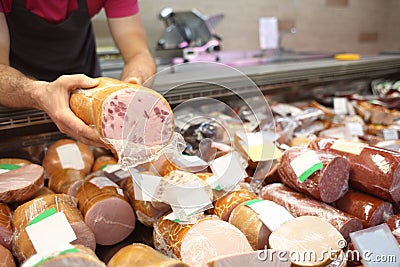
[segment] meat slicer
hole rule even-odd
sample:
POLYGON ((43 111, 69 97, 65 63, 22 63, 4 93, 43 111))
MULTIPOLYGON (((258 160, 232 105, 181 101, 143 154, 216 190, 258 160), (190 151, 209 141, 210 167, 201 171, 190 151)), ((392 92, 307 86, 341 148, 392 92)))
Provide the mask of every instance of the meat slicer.
POLYGON ((218 55, 213 55, 212 52, 220 50, 220 46, 221 38, 215 33, 214 28, 223 18, 224 14, 219 14, 211 16, 205 16, 195 9, 188 11, 175 11, 171 8, 165 8, 160 13, 159 18, 163 21, 166 27, 161 37, 157 42, 156 55, 165 60, 172 62, 173 59, 180 59, 184 62, 191 61, 199 57, 207 57, 207 61, 218 55))

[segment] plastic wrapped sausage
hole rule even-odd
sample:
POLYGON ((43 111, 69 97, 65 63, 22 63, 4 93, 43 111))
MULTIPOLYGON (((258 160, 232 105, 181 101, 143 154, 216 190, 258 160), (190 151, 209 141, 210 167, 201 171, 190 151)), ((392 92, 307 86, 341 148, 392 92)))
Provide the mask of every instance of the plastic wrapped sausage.
POLYGON ((260 190, 260 197, 267 200, 271 200, 284 207, 294 216, 296 217, 308 215, 313 216, 318 216, 333 225, 342 234, 344 238, 349 238, 349 233, 363 229, 361 220, 351 215, 341 211, 335 208, 330 205, 314 199, 293 190, 280 183, 273 183, 275 184, 270 184, 264 187, 260 190))
POLYGON ((240 204, 244 202, 250 200, 258 198, 255 194, 246 189, 240 189, 231 192, 216 200, 214 204, 213 213, 212 213, 220 218, 225 221, 229 221, 228 220, 233 209, 240 204))
POLYGON ((66 169, 59 169, 52 173, 52 174, 49 178, 48 185, 50 189, 56 193, 63 194, 67 194, 73 196, 75 196, 79 188, 85 180, 86 175, 84 171, 68 168, 66 169))
POLYGON ((347 157, 350 163, 350 174, 349 181, 350 187, 354 188, 392 202, 400 201, 400 153, 376 147, 361 143, 357 143, 331 138, 319 138, 310 143, 310 147, 317 150, 321 150, 347 157))
POLYGON ((10 207, 3 203, 0 203, 0 245, 4 246, 5 248, 10 249, 12 248, 12 242, 13 228, 12 219, 13 213, 10 207))
MULTIPOLYGON (((332 203, 341 197, 348 189, 348 185, 350 166, 348 161, 343 157, 321 151, 316 151, 306 148, 294 147, 284 152, 278 166, 278 172, 283 183, 296 190, 327 203, 332 203), (311 157, 315 157, 316 161, 320 164, 319 168, 313 171, 311 175, 303 181, 296 172, 297 165, 294 165, 295 161, 300 162, 301 167, 307 164, 311 157)), ((311 162, 311 169, 313 166, 314 162, 311 162)))

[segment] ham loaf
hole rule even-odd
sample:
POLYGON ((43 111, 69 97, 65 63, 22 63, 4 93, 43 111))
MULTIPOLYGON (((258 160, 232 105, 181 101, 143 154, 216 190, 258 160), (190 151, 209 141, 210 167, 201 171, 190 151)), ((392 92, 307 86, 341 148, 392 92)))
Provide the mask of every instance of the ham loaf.
POLYGON ((87 247, 94 251, 96 246, 94 235, 92 231, 88 227, 83 220, 82 215, 78 209, 76 199, 68 195, 62 194, 50 194, 32 200, 21 205, 15 210, 13 218, 14 230, 14 238, 13 253, 18 259, 21 264, 23 262, 28 258, 35 254, 36 252, 25 229, 31 220, 43 212, 51 208, 55 208, 59 212, 63 212, 75 233, 77 239, 71 243, 74 244, 79 244, 87 247))
POLYGON ((77 192, 76 196, 78 200, 78 206, 84 216, 85 222, 93 232, 97 243, 101 245, 112 245, 117 243, 129 236, 135 227, 136 217, 132 208, 125 196, 121 188, 106 177, 92 177, 91 179, 87 179, 80 187, 77 192))
POLYGON ((102 77, 96 78, 99 82, 98 86, 94 88, 85 90, 78 90, 71 95, 70 102, 70 106, 73 112, 86 123, 95 127, 108 146, 117 150, 113 145, 109 143, 112 140, 127 140, 133 144, 143 145, 147 148, 154 146, 162 146, 168 143, 172 137, 174 129, 173 117, 171 108, 168 103, 160 94, 155 91, 136 84, 125 83, 111 78, 102 77))
POLYGON ((47 175, 50 177, 56 170, 70 168, 81 170, 87 175, 90 171, 94 161, 94 157, 93 153, 90 149, 90 147, 80 142, 75 141, 71 139, 62 139, 57 141, 50 145, 43 160, 42 164, 45 169, 47 175))
POLYGON ((44 183, 44 170, 42 166, 35 164, 28 164, 22 166, 17 169, 11 170, 7 172, 0 174, 0 202, 10 203, 21 202, 27 200, 31 198, 43 187, 44 183))
POLYGON ((260 190, 260 197, 267 200, 271 200, 284 207, 295 217, 304 216, 318 216, 333 225, 343 235, 344 239, 349 237, 349 233, 361 230, 363 227, 361 220, 351 215, 341 211, 328 204, 311 198, 301 193, 297 192, 282 184, 277 183, 267 185, 260 190))
POLYGON ((50 189, 56 193, 63 194, 67 194, 72 196, 76 196, 77 191, 84 181, 86 176, 84 171, 68 168, 64 169, 59 169, 52 173, 52 174, 49 178, 48 185, 50 189))
POLYGON ((166 256, 150 247, 143 244, 135 243, 124 247, 117 252, 110 260, 107 265, 107 267, 139 267, 146 266, 169 267, 188 267, 190 266, 178 260, 166 256))
MULTIPOLYGON (((295 190, 313 197, 327 203, 332 203, 341 197, 348 189, 348 184, 350 168, 349 162, 343 157, 334 155, 326 152, 310 150, 311 149, 297 147, 293 147, 283 153, 278 168, 278 172, 283 183, 295 190), (306 155, 308 151, 315 152, 319 160, 323 163, 323 168, 314 172, 304 181, 300 181, 291 164, 294 160, 306 155)), ((308 161, 306 157, 304 161, 308 161)))
POLYGON ((0 244, 0 266, 5 267, 16 267, 16 264, 13 257, 12 253, 8 249, 4 247, 0 244))
POLYGON ((346 157, 350 163, 350 174, 349 181, 350 187, 373 195, 391 202, 396 202, 400 201, 400 153, 360 143, 349 142, 332 138, 318 138, 310 143, 311 148, 324 151, 346 157))
POLYGON ((12 247, 12 241, 13 227, 12 220, 13 212, 10 207, 3 203, 0 203, 0 245, 1 245, 10 250, 12 247))
POLYGON ((95 159, 94 163, 92 167, 92 172, 95 172, 100 170, 106 166, 109 165, 117 164, 118 161, 117 160, 114 156, 108 155, 102 155, 95 159))
POLYGON ((212 213, 220 218, 225 221, 229 221, 228 220, 233 209, 240 204, 244 202, 250 200, 258 198, 255 194, 246 189, 240 189, 228 193, 215 201, 213 211, 212 213))

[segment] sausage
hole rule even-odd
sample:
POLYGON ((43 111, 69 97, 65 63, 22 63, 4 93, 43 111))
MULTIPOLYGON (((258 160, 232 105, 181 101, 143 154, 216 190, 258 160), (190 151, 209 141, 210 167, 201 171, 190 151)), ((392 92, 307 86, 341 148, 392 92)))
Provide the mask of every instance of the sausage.
POLYGON ((245 205, 245 201, 235 207, 230 215, 228 222, 238 228, 246 237, 250 244, 254 250, 261 250, 266 248, 268 244, 268 238, 271 232, 258 217, 258 214, 252 209, 245 205))
POLYGON ((121 188, 106 177, 93 177, 90 179, 85 181, 80 187, 77 192, 76 197, 78 200, 78 206, 84 216, 84 219, 86 223, 93 232, 97 243, 101 245, 112 245, 117 243, 129 236, 135 227, 136 217, 132 208, 125 196, 121 188))
POLYGON ((343 157, 320 151, 315 151, 306 148, 294 147, 283 153, 277 169, 283 183, 295 190, 327 203, 332 203, 341 197, 348 189, 348 185, 350 166, 348 160, 343 157), (299 157, 308 155, 305 152, 315 152, 319 160, 322 162, 323 168, 314 172, 303 182, 300 181, 293 168, 290 164, 299 157))
MULTIPOLYGON (((94 125, 108 147, 118 151, 118 145, 112 143, 112 140, 126 140, 135 144, 144 145, 148 147, 164 145, 168 143, 172 137, 174 130, 173 115, 172 110, 168 103, 163 96, 155 91, 136 84, 125 83, 115 79, 103 77, 98 77, 99 85, 91 89, 75 91, 71 96, 70 103, 71 110, 88 125, 94 125)), ((149 151, 143 150, 141 156, 146 156, 149 151)), ((135 150, 137 154, 139 150, 135 150)))
POLYGON ((0 203, 0 245, 10 250, 12 247, 12 243, 13 227, 12 220, 13 212, 11 208, 5 204, 4 203, 0 203))
POLYGON ((233 209, 240 204, 244 202, 250 200, 255 199, 258 197, 256 195, 248 190, 244 189, 238 189, 240 190, 233 191, 227 194, 216 200, 214 204, 214 208, 212 213, 220 218, 225 221, 229 221, 228 220, 233 209))
POLYGON ((96 171, 100 170, 107 165, 116 164, 118 163, 117 159, 114 157, 110 155, 103 155, 95 159, 94 163, 92 167, 92 172, 96 172, 96 171))
POLYGON ((387 218, 393 214, 392 204, 370 195, 360 192, 353 190, 349 190, 344 196, 335 202, 335 206, 339 209, 360 219, 363 223, 364 228, 375 226, 384 222, 387 218))
POLYGON ((51 194, 36 198, 19 206, 14 212, 13 220, 14 228, 14 240, 13 253, 18 259, 21 264, 23 262, 28 258, 35 254, 35 250, 25 229, 31 220, 43 212, 51 208, 55 208, 59 212, 63 212, 75 233, 77 239, 70 244, 80 244, 85 246, 94 251, 96 246, 94 235, 93 233, 85 223, 80 212, 77 207, 76 199, 68 195, 62 194, 51 194))
POLYGON ((49 177, 58 169, 73 168, 73 169, 82 170, 85 174, 89 173, 92 167, 94 161, 94 157, 93 153, 90 149, 90 147, 80 142, 75 141, 71 139, 60 139, 50 145, 47 151, 43 160, 42 165, 45 169, 46 173, 49 177))
POLYGON ((366 144, 346 142, 332 138, 319 138, 310 143, 310 147, 317 150, 321 150, 347 157, 350 163, 350 170, 349 185, 353 188, 373 195, 388 201, 391 202, 396 202, 400 201, 400 153, 372 146, 366 144), (358 148, 353 147, 358 146, 358 148))
POLYGON ((0 174, 0 202, 10 203, 21 202, 27 200, 31 198, 43 187, 44 183, 44 170, 42 166, 35 164, 29 164, 21 166, 17 169, 13 170, 0 174))
POLYGON ((107 265, 107 267, 139 267, 146 266, 169 267, 188 267, 190 266, 180 261, 164 255, 161 253, 146 245, 138 243, 135 243, 124 247, 117 252, 110 260, 107 265))
POLYGON ((3 267, 16 267, 16 263, 15 262, 12 254, 9 249, 6 248, 0 244, 0 265, 3 267))
POLYGON ((49 178, 48 183, 49 188, 56 193, 63 194, 67 194, 72 196, 76 196, 77 191, 84 181, 86 176, 84 170, 79 170, 68 168, 64 169, 59 169, 53 172, 49 178))
POLYGON ((301 193, 295 191, 278 182, 273 184, 270 184, 264 187, 260 191, 260 197, 267 200, 271 200, 284 207, 294 216, 296 217, 308 215, 320 217, 334 226, 346 239, 349 237, 349 233, 360 230, 363 228, 361 220, 351 215, 341 211, 325 203, 311 198, 301 193))

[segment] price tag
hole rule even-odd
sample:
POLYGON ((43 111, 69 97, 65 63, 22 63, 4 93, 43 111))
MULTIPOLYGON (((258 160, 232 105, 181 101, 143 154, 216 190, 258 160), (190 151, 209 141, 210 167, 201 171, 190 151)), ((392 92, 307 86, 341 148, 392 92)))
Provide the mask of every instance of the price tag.
POLYGON ((347 98, 340 97, 336 97, 333 99, 333 103, 334 109, 335 114, 340 115, 346 115, 348 112, 348 102, 347 98))
POLYGON ((238 152, 232 152, 221 157, 214 159, 210 166, 213 173, 217 181, 216 183, 223 189, 228 191, 236 186, 243 178, 247 177, 244 167, 241 165, 238 152))
POLYGON ((352 142, 341 139, 337 139, 339 140, 335 140, 331 147, 331 149, 347 153, 358 155, 360 155, 366 144, 362 143, 352 142))
MULTIPOLYGON (((162 201, 163 197, 164 194, 163 189, 160 185, 163 178, 159 176, 156 176, 138 173, 134 173, 132 177, 134 186, 135 199, 138 200, 147 201, 151 201, 155 199, 159 201, 162 201)), ((167 183, 166 180, 165 183, 167 183)))
POLYGON ((131 176, 129 171, 127 171, 123 170, 119 164, 111 164, 107 165, 102 169, 107 177, 108 178, 114 182, 117 182, 123 179, 127 178, 131 176))
POLYGON ((364 134, 363 126, 360 123, 356 122, 347 122, 346 124, 346 128, 348 129, 351 134, 351 135, 358 136, 363 136, 364 134))
POLYGON ((80 170, 84 169, 84 164, 81 153, 78 146, 75 144, 66 144, 56 148, 56 151, 60 160, 63 169, 70 168, 78 170, 80 170))
POLYGON ((240 132, 236 135, 241 139, 239 142, 240 146, 242 147, 253 162, 266 161, 275 159, 280 157, 281 151, 277 148, 273 142, 275 136, 271 136, 269 132, 246 133, 240 132))
POLYGON ((100 189, 103 189, 105 187, 110 186, 118 188, 120 187, 115 183, 106 177, 94 177, 96 178, 92 178, 89 182, 96 186, 100 189))
POLYGON ((290 162, 290 164, 300 182, 303 182, 315 172, 319 170, 323 169, 323 165, 321 161, 315 151, 310 150, 300 155, 290 162))
POLYGON ((398 131, 395 129, 383 129, 383 135, 385 140, 398 140, 399 138, 398 131))
POLYGON ((58 212, 53 208, 48 210, 47 210, 41 214, 36 218, 26 227, 26 231, 37 253, 46 255, 50 253, 63 250, 69 243, 73 241, 77 238, 72 228, 63 212, 58 212))
POLYGON ((208 163, 201 159, 200 157, 196 156, 181 155, 180 157, 174 158, 172 160, 175 164, 185 170, 189 171, 193 171, 198 172, 208 167, 208 163))

